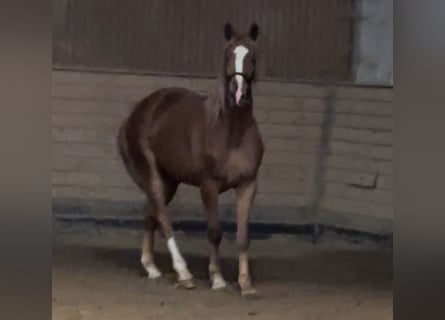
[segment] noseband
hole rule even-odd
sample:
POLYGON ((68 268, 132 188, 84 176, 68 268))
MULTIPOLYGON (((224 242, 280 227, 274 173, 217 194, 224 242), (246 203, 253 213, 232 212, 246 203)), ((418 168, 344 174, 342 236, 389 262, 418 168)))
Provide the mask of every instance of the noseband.
MULTIPOLYGON (((231 79, 237 75, 238 75, 242 76, 247 84, 249 85, 252 83, 253 77, 250 77, 245 74, 241 72, 235 72, 226 76, 226 86, 230 81, 231 79)), ((243 101, 245 101, 249 104, 253 103, 251 99, 246 99, 243 101)), ((226 90, 226 98, 228 92, 226 90)), ((250 87, 248 87, 248 90, 250 90, 250 87)), ((230 97, 229 99, 231 99, 230 97)))
POLYGON ((226 76, 226 80, 229 81, 234 77, 237 75, 239 75, 243 77, 246 82, 250 84, 252 80, 252 78, 247 76, 247 75, 241 72, 235 72, 231 74, 226 76))

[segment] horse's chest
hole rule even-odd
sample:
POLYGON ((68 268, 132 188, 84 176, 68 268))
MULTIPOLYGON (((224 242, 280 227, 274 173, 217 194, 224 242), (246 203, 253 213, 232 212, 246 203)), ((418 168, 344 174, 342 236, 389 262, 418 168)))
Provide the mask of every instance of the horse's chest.
POLYGON ((229 152, 225 162, 222 168, 222 175, 224 179, 229 184, 252 175, 254 170, 254 166, 252 162, 246 154, 243 151, 235 150, 229 152))
POLYGON ((237 184, 240 180, 249 179, 255 175, 260 161, 262 151, 262 143, 255 127, 248 130, 244 130, 243 134, 232 136, 222 129, 220 132, 213 133, 205 145, 206 163, 206 169, 215 177, 221 180, 227 186, 232 186, 237 184))

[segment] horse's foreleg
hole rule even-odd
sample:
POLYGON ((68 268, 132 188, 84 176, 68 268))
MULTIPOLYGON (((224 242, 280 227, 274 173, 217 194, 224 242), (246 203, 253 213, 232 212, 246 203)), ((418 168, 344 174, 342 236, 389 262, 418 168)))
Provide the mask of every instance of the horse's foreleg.
POLYGON ((222 233, 218 216, 218 196, 219 194, 217 184, 211 183, 206 183, 201 186, 201 194, 205 209, 208 225, 208 239, 211 245, 211 249, 209 265, 209 273, 212 284, 212 289, 215 290, 226 287, 226 283, 221 273, 219 262, 219 247, 222 237, 222 233))
POLYGON ((252 205, 256 193, 257 185, 255 180, 237 187, 236 191, 237 195, 237 232, 236 237, 239 253, 239 275, 238 280, 241 290, 243 296, 248 295, 255 294, 256 290, 252 288, 249 270, 249 264, 247 252, 249 245, 248 226, 250 213, 252 205))
POLYGON ((142 247, 141 262, 143 266, 147 272, 150 279, 154 279, 160 277, 161 273, 156 266, 154 262, 154 233, 156 229, 157 225, 157 220, 149 210, 149 205, 147 204, 146 206, 144 230, 142 240, 142 247))

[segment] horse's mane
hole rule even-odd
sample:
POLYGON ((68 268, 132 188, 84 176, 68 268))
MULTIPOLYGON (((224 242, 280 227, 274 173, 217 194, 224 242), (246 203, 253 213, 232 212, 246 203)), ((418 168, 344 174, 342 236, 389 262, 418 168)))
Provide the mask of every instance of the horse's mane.
POLYGON ((212 92, 207 95, 204 101, 204 106, 207 118, 209 124, 215 124, 218 119, 225 111, 224 92, 224 84, 219 81, 219 85, 216 90, 212 92))

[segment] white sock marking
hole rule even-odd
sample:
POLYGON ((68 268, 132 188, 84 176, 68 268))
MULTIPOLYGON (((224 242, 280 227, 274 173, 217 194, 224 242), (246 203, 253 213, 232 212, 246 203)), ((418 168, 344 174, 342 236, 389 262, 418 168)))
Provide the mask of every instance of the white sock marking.
POLYGON ((186 262, 179 251, 179 250, 176 244, 174 237, 171 237, 171 238, 167 240, 167 246, 169 250, 172 257, 173 263, 173 267, 178 273, 180 281, 181 280, 187 280, 191 278, 191 276, 187 268, 186 262))
POLYGON ((226 286, 226 283, 224 279, 220 273, 214 273, 212 277, 212 290, 216 290, 227 287, 226 286))
MULTIPOLYGON (((235 72, 243 73, 243 65, 244 59, 247 54, 249 51, 245 46, 241 45, 239 45, 234 49, 235 59, 235 72)), ((244 80, 242 76, 241 75, 237 75, 235 76, 238 86, 236 93, 236 103, 238 104, 240 100, 242 94, 243 80, 244 80)))
POLYGON ((161 276, 161 273, 151 259, 146 255, 142 255, 141 260, 142 265, 143 265, 146 270, 148 274, 148 278, 153 279, 157 278, 161 276))

